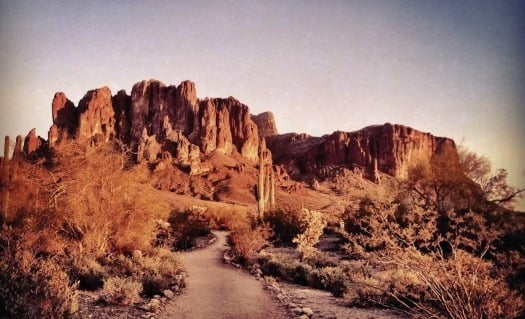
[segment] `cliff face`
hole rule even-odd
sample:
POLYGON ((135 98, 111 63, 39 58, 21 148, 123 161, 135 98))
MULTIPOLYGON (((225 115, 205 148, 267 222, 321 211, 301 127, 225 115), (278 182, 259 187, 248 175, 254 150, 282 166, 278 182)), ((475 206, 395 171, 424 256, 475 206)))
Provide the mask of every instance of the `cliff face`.
POLYGON ((264 137, 278 135, 278 132, 274 116, 275 115, 271 112, 266 112, 256 115, 252 115, 252 119, 255 124, 257 125, 259 134, 260 137, 264 137))
POLYGON ((94 145, 116 138, 137 154, 136 161, 150 163, 169 162, 188 167, 192 173, 199 173, 202 157, 213 152, 219 152, 228 156, 237 151, 243 157, 255 163, 258 158, 258 142, 260 137, 265 138, 275 164, 285 168, 292 177, 301 178, 307 173, 322 177, 330 167, 343 166, 362 172, 364 177, 378 182, 380 172, 402 179, 407 178, 409 168, 420 162, 428 162, 435 155, 446 154, 448 163, 458 167, 458 157, 454 142, 450 139, 438 137, 400 125, 387 124, 369 127, 353 132, 337 132, 320 137, 292 133, 279 136, 272 112, 266 112, 255 116, 250 114, 249 108, 234 98, 197 98, 195 84, 189 81, 167 86, 156 79, 135 83, 129 96, 123 89, 113 96, 110 89, 105 87, 89 91, 79 102, 78 108, 61 92, 56 93, 52 102, 52 112, 53 124, 50 129, 48 144, 33 131, 26 137, 23 152, 17 149, 17 156, 37 154, 40 148, 54 145, 65 139, 74 139, 94 145))
POLYGON ((405 126, 399 125, 386 124, 384 125, 368 127, 354 132, 344 132, 338 131, 320 138, 315 138, 304 135, 291 134, 283 136, 269 137, 268 146, 274 155, 274 162, 286 165, 297 174, 304 173, 308 174, 319 173, 323 167, 332 166, 344 166, 361 168, 368 179, 377 178, 377 171, 402 179, 408 178, 408 168, 420 162, 429 162, 432 157, 438 154, 444 154, 452 166, 460 165, 454 141, 448 138, 436 137, 428 133, 421 132, 405 126))
POLYGON ((89 91, 80 101, 77 108, 62 92, 56 93, 52 103, 53 123, 48 135, 51 147, 65 138, 72 138, 82 142, 98 143, 107 141, 112 138, 117 138, 138 152, 137 161, 155 162, 170 157, 181 163, 189 165, 193 162, 198 161, 201 153, 205 155, 215 151, 227 154, 237 151, 244 157, 252 161, 256 161, 259 135, 256 124, 252 121, 249 108, 232 97, 225 99, 215 98, 199 100, 196 94, 195 84, 189 81, 184 81, 178 86, 168 86, 157 80, 137 82, 132 88, 130 96, 123 90, 112 96, 109 88, 105 87, 89 91))

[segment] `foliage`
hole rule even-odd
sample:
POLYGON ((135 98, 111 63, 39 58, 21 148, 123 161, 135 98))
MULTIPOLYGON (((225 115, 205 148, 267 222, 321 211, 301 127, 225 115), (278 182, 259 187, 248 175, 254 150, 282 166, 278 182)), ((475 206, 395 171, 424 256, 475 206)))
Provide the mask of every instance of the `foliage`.
POLYGON ((350 279, 348 269, 340 267, 329 266, 329 267, 320 268, 316 269, 310 273, 309 278, 310 285, 316 288, 327 290, 331 292, 333 296, 338 297, 343 297, 348 290, 350 283, 350 279))
POLYGON ((253 256, 268 244, 268 240, 273 234, 271 228, 266 224, 258 224, 254 223, 254 224, 239 228, 232 231, 229 236, 229 240, 232 246, 235 255, 239 257, 241 261, 245 261, 249 258, 253 256))
POLYGON ((54 260, 43 258, 37 258, 27 250, 18 250, 16 246, 11 248, 3 246, 0 255, 0 315, 10 318, 64 318, 78 310, 76 286, 71 284, 68 276, 54 260))
POLYGON ((284 245, 291 245, 294 238, 303 230, 301 226, 302 214, 303 212, 299 209, 288 207, 282 207, 270 211, 265 214, 264 219, 273 229, 274 236, 272 237, 272 241, 284 245))
POLYGON ((363 305, 370 302, 399 309, 413 316, 455 318, 469 318, 473 315, 477 318, 513 318, 523 310, 523 298, 516 292, 511 290, 505 280, 512 272, 498 264, 495 260, 506 254, 500 245, 504 229, 501 224, 488 220, 484 216, 471 211, 449 210, 442 212, 421 209, 417 206, 410 207, 398 202, 391 205, 380 205, 363 199, 357 212, 347 211, 345 223, 348 243, 346 247, 349 257, 364 259, 374 266, 374 270, 368 269, 359 276, 351 275, 351 281, 360 287, 357 292, 355 304, 363 305), (377 269, 382 269, 384 276, 378 276, 377 269))
POLYGON ((209 218, 205 213, 205 211, 201 211, 197 209, 189 209, 182 212, 172 211, 168 220, 171 225, 173 235, 175 238, 175 246, 179 249, 188 249, 194 246, 196 238, 208 235, 211 231, 209 218))
POLYGON ((302 254, 301 257, 302 260, 306 260, 315 257, 319 251, 313 246, 318 243, 319 239, 323 233, 323 231, 327 224, 323 217, 322 213, 314 210, 303 209, 302 214, 301 227, 305 230, 296 236, 292 241, 293 243, 297 244, 297 250, 302 254))
POLYGON ((476 183, 481 189, 484 199, 503 206, 509 209, 514 209, 517 200, 525 189, 518 189, 512 186, 507 183, 508 172, 504 169, 499 169, 493 174, 490 161, 486 156, 479 155, 463 146, 459 146, 458 151, 459 159, 461 167, 466 176, 476 183))
POLYGON ((156 192, 148 183, 149 171, 146 166, 125 167, 119 153, 115 151, 111 142, 95 148, 69 141, 63 141, 44 163, 29 163, 23 162, 11 166, 10 205, 11 211, 15 213, 12 220, 0 232, 1 275, 0 284, 2 292, 0 299, 3 314, 9 316, 35 318, 45 317, 56 318, 67 315, 76 307, 76 288, 94 290, 104 286, 110 303, 129 304, 137 293, 147 293, 175 285, 181 287, 184 283, 184 266, 179 256, 154 246, 158 231, 156 221, 166 218, 169 211, 167 205, 155 198, 156 192))
POLYGON ((104 283, 104 287, 101 296, 102 301, 108 304, 115 305, 131 305, 136 302, 140 299, 139 294, 141 287, 141 283, 137 282, 131 278, 112 277, 107 279, 104 283))
POLYGON ((353 276, 352 280, 361 287, 358 296, 384 306, 396 308, 413 317, 444 318, 517 318, 524 309, 524 302, 517 293, 510 290, 506 284, 499 279, 492 277, 493 265, 489 262, 461 250, 454 250, 452 257, 446 258, 437 253, 423 254, 413 247, 389 257, 382 257, 376 260, 384 266, 389 275, 379 278, 372 275, 364 276, 359 279, 353 276))
POLYGON ((142 281, 143 288, 142 293, 147 296, 152 296, 156 294, 160 294, 164 289, 171 289, 175 286, 181 288, 185 286, 184 279, 184 264, 180 255, 173 253, 166 249, 162 249, 154 256, 141 258, 139 262, 143 270, 142 281))

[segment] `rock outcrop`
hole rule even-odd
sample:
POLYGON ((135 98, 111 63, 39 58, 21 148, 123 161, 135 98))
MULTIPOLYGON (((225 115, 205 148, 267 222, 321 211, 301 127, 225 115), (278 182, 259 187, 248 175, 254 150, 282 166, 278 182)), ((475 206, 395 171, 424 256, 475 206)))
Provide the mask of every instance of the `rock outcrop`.
POLYGON ((259 137, 262 137, 278 135, 278 132, 274 116, 275 115, 271 112, 266 112, 256 115, 252 115, 252 119, 253 121, 257 126, 259 134, 259 137))
POLYGON ((75 105, 66 97, 64 92, 57 92, 54 96, 52 103, 52 116, 53 124, 49 131, 48 138, 49 144, 54 145, 60 139, 74 137, 78 122, 75 105))
POLYGON ((216 98, 200 100, 196 97, 195 85, 189 81, 182 82, 179 86, 167 86, 156 80, 138 82, 134 85, 131 93, 130 122, 130 144, 139 146, 145 139, 145 134, 149 137, 154 136, 162 151, 178 151, 172 154, 178 161, 191 162, 195 160, 197 148, 205 155, 215 151, 227 154, 237 151, 244 157, 253 161, 257 160, 257 148, 258 134, 256 125, 251 121, 249 108, 232 97, 225 99, 216 98))
POLYGON ((176 164, 196 168, 201 156, 216 152, 231 155, 234 151, 254 162, 258 159, 257 149, 259 136, 256 124, 252 121, 249 108, 232 97, 226 98, 207 98, 201 101, 197 98, 195 84, 187 80, 176 86, 172 85, 168 86, 157 80, 149 80, 136 83, 132 88, 130 96, 123 89, 113 96, 109 88, 105 87, 89 91, 80 101, 77 108, 62 92, 56 93, 52 101, 53 122, 48 135, 51 147, 67 138, 90 143, 94 145, 116 138, 137 154, 137 161, 152 163, 173 160, 176 164), (168 158, 165 152, 170 153, 168 158))
POLYGON ((36 129, 33 128, 27 135, 24 140, 23 151, 24 154, 26 158, 38 157, 40 151, 45 147, 46 143, 46 141, 42 138, 41 137, 36 135, 36 129))
POLYGON ((96 143, 101 142, 107 142, 111 137, 115 135, 115 120, 114 115, 115 113, 112 104, 112 98, 110 89, 107 87, 103 87, 103 88, 92 90, 86 93, 86 95, 81 99, 77 110, 79 123, 78 124, 77 139, 82 142, 90 140, 96 143))
POLYGON ((424 133, 402 125, 387 124, 369 127, 351 133, 338 131, 320 138, 316 138, 297 134, 289 134, 284 136, 268 137, 268 146, 276 156, 274 158, 275 162, 286 166, 291 175, 314 174, 324 167, 333 166, 361 167, 365 177, 375 182, 379 182, 379 171, 397 178, 404 179, 408 177, 408 171, 410 167, 420 162, 428 162, 434 155, 446 153, 451 165, 460 165, 454 141, 448 138, 436 137, 428 133, 424 133))
MULTIPOLYGON (((428 161, 438 154, 448 154, 451 165, 459 165, 454 142, 450 139, 438 137, 400 125, 387 124, 369 127, 353 132, 338 131, 318 138, 296 133, 278 135, 273 113, 269 112, 251 115, 248 107, 233 97, 197 99, 195 84, 186 80, 177 86, 164 84, 156 79, 135 83, 129 96, 123 89, 113 96, 108 87, 91 90, 80 100, 77 108, 61 91, 55 94, 52 104, 53 124, 49 132, 49 145, 53 146, 64 139, 73 139, 93 145, 106 142, 112 138, 117 139, 130 151, 137 154, 136 161, 159 165, 157 171, 172 164, 188 168, 191 173, 203 172, 206 168, 201 163, 201 159, 214 152, 229 155, 237 153, 256 164, 259 157, 258 150, 259 138, 265 138, 274 164, 287 174, 275 174, 277 183, 285 183, 284 179, 305 177, 309 180, 325 177, 326 172, 336 172, 338 167, 346 167, 379 184, 382 173, 398 178, 407 178, 409 168, 421 161, 428 161)), ((31 131, 21 152, 26 156, 40 149, 46 142, 31 131)))

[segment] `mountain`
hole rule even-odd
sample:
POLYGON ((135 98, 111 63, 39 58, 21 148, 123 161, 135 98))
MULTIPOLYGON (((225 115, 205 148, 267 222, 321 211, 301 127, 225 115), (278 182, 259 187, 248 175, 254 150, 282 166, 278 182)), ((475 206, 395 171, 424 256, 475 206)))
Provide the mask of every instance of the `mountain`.
MULTIPOLYGON (((375 182, 379 182, 379 172, 401 179, 407 178, 409 167, 424 162, 439 154, 445 154, 451 166, 459 165, 455 142, 448 138, 438 137, 402 125, 388 124, 367 127, 353 132, 336 131, 331 134, 319 137, 293 133, 279 134, 273 113, 267 112, 252 116, 248 106, 231 97, 198 99, 194 82, 184 81, 177 86, 165 84, 157 80, 146 80, 134 84, 129 95, 122 89, 113 96, 108 86, 88 91, 76 106, 61 92, 56 93, 52 101, 52 125, 49 131, 47 141, 40 137, 32 130, 26 137, 22 153, 26 157, 38 157, 47 148, 51 148, 65 140, 71 139, 94 146, 113 140, 118 140, 135 154, 137 162, 145 162, 154 166, 161 162, 168 162, 178 166, 188 168, 191 174, 203 173, 202 164, 205 157, 213 153, 218 153, 232 157, 239 157, 255 165, 258 159, 259 138, 265 138, 274 164, 280 166, 294 179, 305 180, 307 176, 318 178, 328 177, 335 167, 343 166, 375 182)), ((21 156, 19 146, 17 156, 21 156)))

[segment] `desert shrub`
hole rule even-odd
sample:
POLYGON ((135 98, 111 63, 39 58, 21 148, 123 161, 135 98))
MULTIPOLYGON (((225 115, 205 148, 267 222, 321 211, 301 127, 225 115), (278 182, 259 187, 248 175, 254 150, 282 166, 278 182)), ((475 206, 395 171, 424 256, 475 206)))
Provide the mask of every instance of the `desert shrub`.
POLYGON ((206 210, 206 214, 209 218, 210 222, 210 226, 212 229, 225 230, 232 230, 241 228, 245 223, 248 213, 244 210, 230 208, 226 209, 213 208, 209 208, 206 210))
POLYGON ((293 239, 303 231, 301 221, 303 216, 301 210, 288 207, 283 208, 280 208, 267 212, 264 217, 264 221, 268 223, 273 228, 274 236, 270 239, 274 242, 284 245, 293 245, 293 239))
POLYGON ((494 253, 494 248, 501 233, 493 228, 482 215, 471 212, 449 210, 441 213, 416 209, 411 209, 409 212, 386 206, 362 205, 359 212, 349 217, 344 224, 349 234, 348 242, 349 255, 362 257, 374 265, 375 269, 366 275, 353 277, 351 281, 358 285, 355 304, 364 305, 371 302, 400 309, 412 316, 456 318, 514 318, 523 310, 523 299, 515 292, 511 291, 505 281, 506 272, 496 266, 487 256, 490 252, 494 253), (380 268, 386 275, 380 278, 374 277, 380 268))
POLYGON ((183 265, 178 255, 170 256, 153 245, 159 231, 155 221, 168 218, 169 208, 167 203, 156 199, 157 192, 149 184, 150 171, 146 166, 138 165, 132 168, 124 166, 121 155, 113 150, 111 143, 94 148, 72 142, 63 142, 51 156, 53 164, 46 166, 39 164, 19 163, 13 173, 10 206, 12 214, 8 226, 0 230, 0 317, 55 318, 66 316, 75 309, 75 288, 94 290, 104 286, 112 291, 107 300, 109 303, 128 304, 129 291, 142 292, 142 282, 150 283, 158 289, 174 284, 183 285, 183 265), (136 251, 144 252, 145 257, 131 258, 136 251))
POLYGON ((411 316, 420 317, 441 318, 517 318, 522 315, 525 308, 522 297, 516 292, 511 291, 506 283, 499 278, 494 277, 493 264, 462 250, 454 250, 452 257, 446 258, 438 254, 424 254, 414 248, 410 248, 401 253, 380 258, 376 261, 388 266, 385 275, 378 277, 373 274, 358 277, 353 276, 351 281, 359 286, 356 304, 366 304, 371 302, 388 307, 393 307, 411 316))
POLYGON ((135 281, 142 283, 142 288, 141 293, 146 296, 150 297, 156 294, 160 294, 163 290, 172 288, 176 286, 180 288, 184 287, 185 271, 183 259, 180 255, 164 248, 159 248, 152 251, 150 255, 131 257, 123 255, 113 256, 104 260, 103 264, 111 277, 131 278, 135 281))
POLYGON ((310 273, 308 280, 311 286, 315 288, 322 289, 329 291, 336 297, 341 297, 347 292, 350 282, 350 278, 347 269, 339 267, 332 267, 327 267, 315 269, 310 273))
POLYGON ((229 236, 229 241, 235 254, 239 259, 239 261, 244 262, 258 252, 268 244, 268 241, 272 234, 271 228, 266 224, 262 224, 246 223, 246 225, 232 231, 229 236))
POLYGON ((317 257, 319 251, 313 246, 318 243, 319 239, 323 233, 323 231, 326 226, 326 222, 323 217, 322 213, 313 210, 303 209, 302 211, 301 228, 305 230, 298 235, 291 241, 297 245, 297 249, 301 254, 301 260, 306 260, 312 258, 317 257))
POLYGON ((141 283, 136 281, 132 278, 112 277, 105 280, 103 290, 100 297, 102 301, 108 304, 115 305, 131 305, 139 300, 140 300, 139 294, 142 288, 141 283))
MULTIPOLYGON (((520 248, 505 244, 509 229, 495 213, 487 211, 476 212, 468 209, 451 209, 453 203, 440 196, 461 195, 449 183, 446 190, 433 190, 432 197, 418 194, 417 205, 401 197, 389 205, 363 200, 356 211, 347 211, 345 221, 347 257, 351 259, 365 259, 375 267, 367 273, 352 274, 351 281, 358 288, 348 294, 354 299, 353 305, 367 305, 371 303, 398 308, 412 316, 443 318, 515 318, 523 311, 523 298, 506 283, 518 272, 521 257, 520 248)), ((411 191, 424 191, 422 187, 411 191)), ((432 185, 440 185, 436 179, 432 185)))
POLYGON ((78 310, 78 304, 75 285, 71 285, 68 276, 55 261, 36 258, 27 251, 20 251, 15 254, 4 251, 0 257, 0 315, 10 318, 64 318, 78 310))
POLYGON ((265 275, 275 277, 287 281, 306 286, 310 285, 309 278, 310 274, 313 270, 312 266, 290 258, 280 258, 272 254, 258 255, 257 262, 265 275))
POLYGON ((78 288, 82 290, 96 290, 104 286, 104 280, 107 275, 103 267, 96 261, 92 259, 83 256, 72 257, 66 264, 68 273, 72 281, 78 282, 78 288))
POLYGON ((173 235, 175 239, 175 246, 179 249, 189 249, 195 245, 195 239, 210 234, 211 230, 209 217, 202 211, 189 209, 182 212, 174 211, 170 214, 168 221, 171 224, 173 235))
POLYGON ((173 253, 166 249, 159 249, 157 254, 154 256, 147 256, 143 257, 138 261, 143 269, 142 282, 143 289, 142 293, 147 296, 151 296, 162 293, 163 290, 167 289, 171 289, 175 286, 181 288, 185 286, 184 263, 182 258, 179 254, 173 253))
POLYGON ((299 263, 297 264, 291 265, 291 266, 287 272, 286 277, 288 277, 291 282, 301 285, 306 286, 309 284, 308 278, 311 271, 312 271, 312 267, 306 264, 299 263))

